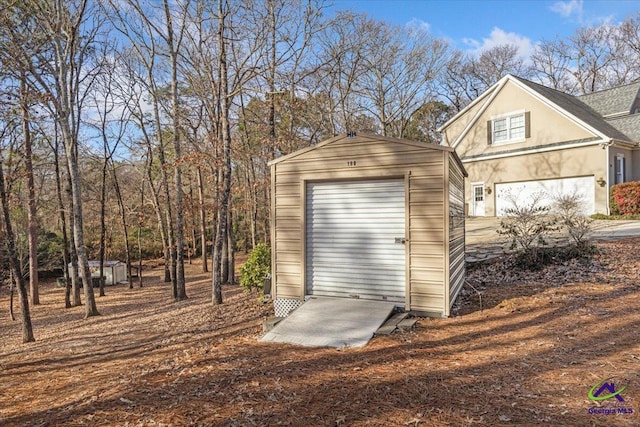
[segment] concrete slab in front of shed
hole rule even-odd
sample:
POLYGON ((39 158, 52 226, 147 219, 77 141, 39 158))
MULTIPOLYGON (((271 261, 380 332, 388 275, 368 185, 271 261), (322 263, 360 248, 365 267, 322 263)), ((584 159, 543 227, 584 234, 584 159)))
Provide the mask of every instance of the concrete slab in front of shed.
POLYGON ((261 338, 262 342, 271 342, 288 343, 314 347, 362 347, 366 345, 375 332, 393 312, 395 304, 387 302, 340 298, 318 298, 311 298, 261 338))

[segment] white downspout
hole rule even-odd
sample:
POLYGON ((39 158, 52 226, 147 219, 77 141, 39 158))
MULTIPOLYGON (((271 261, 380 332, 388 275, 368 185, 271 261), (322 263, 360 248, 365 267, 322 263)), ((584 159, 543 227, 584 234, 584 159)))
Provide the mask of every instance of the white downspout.
POLYGON ((610 148, 613 143, 613 139, 609 139, 609 141, 606 145, 606 169, 605 182, 606 182, 605 186, 606 194, 605 201, 606 211, 606 215, 611 215, 610 208, 610 190, 609 186, 610 176, 610 148))

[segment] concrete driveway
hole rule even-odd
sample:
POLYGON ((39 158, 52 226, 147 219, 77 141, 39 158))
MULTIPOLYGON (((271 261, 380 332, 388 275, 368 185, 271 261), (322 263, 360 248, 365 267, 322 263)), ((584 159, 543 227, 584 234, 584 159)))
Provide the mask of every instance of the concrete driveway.
MULTIPOLYGON (((466 220, 466 261, 471 262, 492 258, 501 254, 508 249, 510 242, 503 236, 498 234, 496 230, 500 229, 500 218, 492 217, 468 217, 466 220)), ((593 241, 610 241, 630 237, 640 236, 640 221, 634 220, 594 220, 592 224, 592 230, 590 236, 593 241)))

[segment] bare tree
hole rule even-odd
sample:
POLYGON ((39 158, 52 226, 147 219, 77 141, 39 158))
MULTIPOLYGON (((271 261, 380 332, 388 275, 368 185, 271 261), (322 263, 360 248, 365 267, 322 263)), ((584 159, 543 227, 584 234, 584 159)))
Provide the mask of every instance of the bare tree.
MULTIPOLYGON (((87 0, 79 0, 62 3, 58 2, 41 2, 35 1, 24 1, 16 12, 25 19, 14 22, 29 22, 33 25, 29 28, 42 44, 35 50, 31 43, 21 46, 17 56, 23 69, 27 70, 26 77, 29 84, 46 102, 59 126, 66 155, 71 183, 74 244, 80 266, 80 274, 84 282, 85 306, 85 317, 98 315, 93 292, 86 248, 84 241, 82 194, 78 153, 78 140, 84 97, 96 74, 96 68, 90 61, 93 48, 98 36, 101 23, 97 15, 88 10, 89 5, 87 0)), ((23 31, 25 26, 16 28, 23 31)))
POLYGON ((218 220, 214 246, 214 250, 212 290, 212 303, 217 304, 223 304, 222 291, 222 247, 227 238, 227 218, 231 187, 231 132, 229 118, 231 101, 229 92, 227 46, 227 17, 230 11, 227 0, 218 0, 218 28, 219 56, 218 61, 219 82, 220 118, 220 134, 222 141, 222 190, 220 195, 218 220))
MULTIPOLYGON (((3 217, 4 229, 6 236, 7 253, 12 274, 12 279, 16 282, 19 294, 22 318, 22 335, 23 343, 31 342, 35 341, 32 326, 27 291, 21 268, 21 264, 16 254, 16 250, 15 239, 10 214, 9 203, 5 184, 3 160, 0 151, 0 201, 3 217)), ((3 127, 0 139, 4 138, 7 128, 3 127)))
POLYGON ((24 145, 25 165, 25 171, 27 176, 28 196, 28 229, 29 251, 29 287, 32 305, 39 305, 38 251, 38 222, 36 208, 36 197, 33 162, 31 130, 31 121, 29 101, 29 93, 26 80, 25 70, 21 70, 20 81, 20 99, 24 145))
POLYGON ((570 93, 575 92, 575 80, 572 74, 571 67, 572 64, 569 45, 563 40, 544 40, 535 46, 535 50, 531 58, 532 62, 531 71, 538 82, 548 87, 558 90, 570 93))
POLYGON ((177 5, 179 16, 175 18, 168 2, 164 1, 160 8, 146 7, 137 0, 126 0, 127 9, 123 10, 121 3, 111 2, 112 22, 120 32, 129 38, 143 63, 147 73, 147 88, 152 96, 156 139, 159 147, 158 153, 161 164, 162 186, 165 198, 169 250, 171 257, 171 275, 174 299, 181 300, 187 298, 184 274, 184 239, 182 203, 183 194, 182 183, 182 160, 181 156, 182 144, 182 131, 180 123, 180 102, 178 88, 178 68, 183 37, 185 32, 187 14, 190 2, 186 1, 177 5), (171 106, 168 112, 172 119, 171 132, 174 160, 174 183, 175 211, 171 206, 171 202, 165 165, 165 145, 162 133, 162 123, 160 111, 160 102, 161 92, 158 86, 158 77, 157 56, 162 55, 169 60, 169 97, 171 106), (179 23, 178 30, 174 33, 174 21, 179 23), (158 48, 155 40, 161 40, 164 44, 158 48))
POLYGON ((623 43, 630 49, 635 52, 637 57, 640 57, 640 12, 635 15, 632 15, 626 18, 621 25, 620 32, 620 38, 623 43))
POLYGON ((104 270, 106 237, 106 195, 108 171, 110 164, 113 175, 113 182, 119 206, 122 212, 121 216, 125 238, 125 249, 127 269, 127 276, 130 283, 131 269, 131 259, 130 255, 127 224, 114 165, 113 157, 125 134, 131 112, 122 104, 127 104, 130 99, 126 99, 127 95, 126 91, 119 90, 120 97, 123 98, 122 103, 117 101, 114 92, 118 90, 117 71, 115 61, 110 60, 107 52, 112 50, 112 46, 104 45, 102 55, 105 71, 97 80, 93 96, 97 118, 93 125, 98 132, 102 143, 103 150, 102 155, 100 205, 100 229, 99 260, 99 296, 105 296, 104 270))
POLYGON ((438 84, 438 94, 449 102, 455 112, 459 112, 471 102, 475 98, 479 95, 478 90, 471 84, 472 76, 469 74, 467 64, 469 59, 462 51, 454 51, 451 55, 442 73, 437 80, 438 84))
MULTIPOLYGON (((63 264, 62 268, 65 287, 65 308, 72 307, 71 296, 72 292, 74 296, 73 306, 77 306, 81 305, 79 288, 77 281, 72 279, 73 274, 70 271, 69 266, 71 263, 70 244, 67 217, 67 209, 65 205, 65 193, 63 190, 63 174, 60 161, 60 145, 58 128, 56 122, 54 122, 54 128, 47 131, 40 130, 50 149, 53 156, 53 162, 55 178, 56 198, 57 213, 59 219, 63 245, 62 246, 62 252, 63 264)), ((77 259, 76 262, 76 272, 77 274, 77 259)))
POLYGON ((367 69, 365 62, 369 43, 375 42, 377 35, 374 22, 365 16, 343 11, 319 35, 319 52, 317 62, 314 66, 317 70, 315 86, 319 92, 326 96, 315 98, 323 103, 319 107, 328 111, 327 120, 330 124, 329 128, 331 135, 351 130, 365 130, 358 127, 358 116, 365 112, 358 101, 358 95, 357 86, 367 69))
POLYGON ((182 11, 178 20, 179 24, 178 32, 174 34, 174 19, 167 0, 163 4, 166 22, 166 36, 165 41, 167 45, 171 71, 170 89, 172 109, 173 131, 173 146, 175 158, 174 177, 176 204, 176 269, 176 292, 174 296, 176 300, 182 300, 187 298, 185 282, 184 263, 184 238, 182 168, 181 164, 182 160, 182 129, 180 123, 180 103, 178 91, 178 73, 179 51, 181 47, 186 25, 185 21, 189 4, 188 0, 181 7, 182 11))
POLYGON ((32 305, 39 305, 38 256, 37 252, 38 240, 38 220, 36 208, 36 193, 34 175, 32 147, 33 145, 31 127, 31 109, 36 97, 34 93, 29 88, 26 75, 28 71, 24 61, 20 61, 19 56, 25 44, 37 50, 38 39, 29 40, 33 32, 34 21, 30 16, 20 22, 22 10, 11 3, 1 6, 0 17, 0 45, 0 62, 3 66, 2 74, 13 81, 17 81, 17 87, 14 95, 19 101, 23 142, 23 151, 28 193, 28 235, 29 257, 29 288, 32 305))
POLYGON ((575 68, 573 75, 577 81, 580 93, 585 94, 607 88, 607 72, 614 58, 614 54, 609 43, 609 39, 611 32, 611 27, 604 25, 599 27, 580 28, 569 38, 572 48, 572 58, 575 68))
POLYGON ((522 77, 528 77, 528 71, 524 63, 524 59, 519 56, 519 50, 516 45, 508 44, 502 44, 483 51, 477 59, 472 59, 468 65, 470 73, 474 80, 475 89, 481 93, 507 74, 513 74, 522 77))

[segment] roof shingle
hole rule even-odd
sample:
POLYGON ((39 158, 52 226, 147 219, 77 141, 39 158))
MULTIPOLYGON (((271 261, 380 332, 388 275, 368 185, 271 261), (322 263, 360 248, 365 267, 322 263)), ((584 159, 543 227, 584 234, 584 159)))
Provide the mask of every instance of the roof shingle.
MULTIPOLYGON (((527 86, 563 109, 607 136, 616 140, 632 142, 639 140, 623 132, 621 128, 617 128, 609 121, 604 119, 601 114, 589 105, 581 100, 582 97, 575 97, 571 95, 530 81, 519 77, 514 76, 518 81, 527 86)), ((627 128, 631 127, 630 123, 627 128)), ((638 126, 640 128, 640 120, 638 126)), ((640 119, 640 114, 637 119, 640 119)))
POLYGON ((640 80, 629 84, 579 96, 577 98, 584 103, 588 105, 603 117, 620 114, 630 114, 633 106, 638 97, 638 93, 640 89, 640 80))

